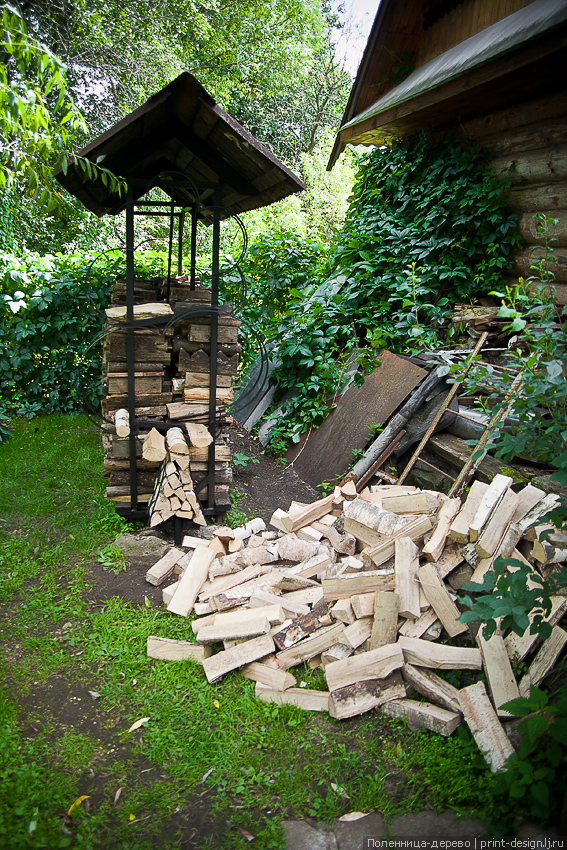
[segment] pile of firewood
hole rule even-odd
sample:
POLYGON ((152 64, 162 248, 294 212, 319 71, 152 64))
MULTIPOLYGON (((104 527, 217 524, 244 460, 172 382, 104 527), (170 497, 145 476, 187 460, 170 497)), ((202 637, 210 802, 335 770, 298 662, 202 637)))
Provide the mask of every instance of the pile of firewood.
MULTIPOLYGON (((164 317, 166 325, 136 329, 134 336, 135 417, 150 422, 166 422, 186 428, 187 423, 207 423, 209 415, 211 332, 209 311, 211 299, 210 289, 199 286, 192 290, 186 277, 170 279, 169 299, 166 303, 166 280, 135 280, 134 285, 134 319, 140 320, 164 317)), ((108 308, 103 340, 103 444, 105 452, 104 469, 109 480, 105 497, 118 503, 130 501, 128 380, 125 281, 119 280, 113 286, 112 307, 108 308)), ((223 314, 219 316, 216 391, 218 424, 222 423, 226 405, 232 401, 240 347, 237 341, 240 321, 229 315, 227 307, 223 307, 223 314)), ((147 428, 141 430, 136 436, 138 503, 150 502, 163 461, 143 454, 143 446, 149 432, 147 428)), ((220 435, 216 441, 215 462, 215 495, 217 504, 229 506, 228 485, 232 479, 229 449, 220 435)), ((196 482, 208 471, 208 449, 189 444, 191 470, 196 482)), ((207 498, 207 487, 199 489, 199 498, 207 498)))
POLYGON ((149 570, 145 580, 157 586, 174 574, 178 581, 162 591, 168 611, 183 616, 195 613, 192 625, 197 643, 148 637, 148 655, 155 658, 198 660, 211 684, 234 669, 256 682, 256 694, 261 700, 330 713, 336 719, 349 718, 378 707, 389 716, 406 717, 411 729, 424 728, 449 736, 464 718, 493 771, 501 768, 513 750, 505 728, 510 716, 501 706, 509 700, 527 693, 552 669, 567 640, 567 633, 557 625, 567 607, 567 597, 555 596, 550 617, 552 636, 540 646, 538 635, 495 634, 488 640, 460 621, 454 593, 469 581, 480 582, 498 554, 515 557, 546 577, 567 555, 566 545, 558 535, 539 541, 540 521, 559 498, 530 485, 515 494, 508 476, 497 475, 490 485, 475 481, 464 504, 437 492, 396 485, 369 487, 358 496, 352 481, 311 505, 292 504, 288 511, 277 510, 270 521, 275 531, 268 531, 260 518, 240 528, 201 529, 213 537, 187 537, 149 570), (328 691, 317 691, 295 687, 296 679, 288 670, 304 662, 324 668, 328 691), (437 669, 479 671, 484 668, 489 692, 481 680, 458 690, 433 671, 437 669), (532 659, 525 676, 517 683, 511 663, 532 659))

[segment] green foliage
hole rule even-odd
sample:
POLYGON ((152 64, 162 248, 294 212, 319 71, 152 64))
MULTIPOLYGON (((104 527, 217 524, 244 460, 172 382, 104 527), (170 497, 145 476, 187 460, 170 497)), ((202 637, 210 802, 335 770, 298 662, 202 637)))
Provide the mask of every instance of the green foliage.
POLYGON ((508 213, 502 182, 493 175, 481 153, 473 147, 463 148, 450 136, 433 143, 425 134, 376 149, 362 160, 343 229, 336 236, 328 267, 323 262, 311 277, 312 287, 288 292, 288 311, 272 338, 277 344, 273 353, 282 363, 272 377, 282 392, 292 387, 299 391, 290 405, 291 415, 280 423, 272 436, 296 440, 309 424, 319 422, 326 414, 344 378, 345 364, 353 350, 363 348, 360 357, 367 371, 375 367, 377 352, 384 347, 405 352, 437 345, 443 338, 453 304, 493 290, 510 264, 512 251, 518 241, 514 218, 508 213))
POLYGON ((2 403, 14 413, 31 417, 39 412, 69 411, 77 407, 78 399, 75 386, 76 373, 79 368, 87 402, 97 404, 101 395, 100 346, 87 350, 104 322, 104 309, 110 301, 111 284, 116 275, 116 265, 103 268, 91 266, 93 260, 82 255, 63 257, 28 255, 21 257, 5 254, 0 256, 2 275, 0 282, 0 378, 2 403))
POLYGON ((551 602, 549 588, 538 573, 522 562, 515 559, 505 559, 498 557, 494 564, 494 568, 485 573, 483 584, 469 583, 463 589, 473 592, 482 593, 474 602, 469 595, 460 597, 460 601, 470 609, 460 616, 461 622, 472 622, 479 619, 485 624, 484 635, 488 641, 498 627, 506 630, 510 628, 518 635, 522 635, 529 628, 531 634, 540 634, 544 640, 551 635, 551 627, 544 620, 551 610, 551 602), (533 613, 533 621, 530 626, 529 612, 533 613))
POLYGON ((248 455, 244 452, 237 452, 233 454, 231 459, 233 467, 243 470, 251 463, 255 464, 259 464, 260 460, 258 458, 248 455))
POLYGON ((114 544, 109 544, 101 550, 97 558, 98 562, 102 564, 103 568, 116 574, 127 571, 128 563, 118 545, 114 544))
POLYGON ((0 138, 2 150, 0 154, 0 191, 15 185, 36 196, 48 205, 48 210, 56 209, 58 193, 54 190, 51 175, 52 167, 67 168, 71 145, 78 133, 86 131, 84 120, 69 96, 64 65, 48 48, 31 35, 19 11, 7 3, 1 6, 2 26, 0 38, 0 52, 4 60, 0 65, 0 138))
POLYGON ((564 754, 567 744, 567 690, 563 689, 556 701, 551 703, 545 692, 532 685, 529 698, 519 698, 506 703, 504 708, 517 717, 525 717, 518 727, 521 737, 519 749, 508 759, 505 771, 499 773, 494 789, 495 796, 506 796, 521 805, 524 814, 547 823, 559 814, 563 800, 557 789, 565 788, 567 781, 567 761, 564 754))

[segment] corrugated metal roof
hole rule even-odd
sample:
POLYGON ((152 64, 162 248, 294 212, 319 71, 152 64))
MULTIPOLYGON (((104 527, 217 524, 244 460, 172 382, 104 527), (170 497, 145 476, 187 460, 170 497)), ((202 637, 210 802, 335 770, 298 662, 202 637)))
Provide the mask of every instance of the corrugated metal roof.
MULTIPOLYGON (((191 74, 183 73, 145 103, 96 139, 81 151, 80 155, 94 162, 104 157, 101 165, 128 181, 142 181, 145 185, 136 187, 133 194, 137 198, 142 197, 158 177, 178 181, 183 178, 199 183, 221 183, 221 204, 226 208, 221 218, 267 205, 306 188, 304 183, 231 116, 223 110, 191 74)), ((89 180, 80 165, 70 165, 66 175, 60 170, 54 175, 60 184, 97 215, 115 214, 122 209, 124 200, 109 190, 100 178, 89 180)), ((190 204, 196 194, 185 188, 174 187, 164 190, 179 204, 190 204)))
POLYGON ((355 126, 419 95, 432 90, 534 40, 550 31, 567 20, 567 3, 563 0, 534 0, 534 2, 472 36, 416 69, 400 84, 392 89, 361 113, 341 127, 341 131, 355 126))

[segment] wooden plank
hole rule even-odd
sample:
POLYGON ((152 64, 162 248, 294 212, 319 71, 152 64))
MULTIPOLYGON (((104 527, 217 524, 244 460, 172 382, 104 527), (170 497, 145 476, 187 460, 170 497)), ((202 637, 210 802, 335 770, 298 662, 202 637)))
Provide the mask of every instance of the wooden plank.
POLYGON ((332 646, 340 642, 345 628, 343 623, 337 623, 302 641, 296 645, 277 653, 276 658, 279 665, 284 669, 291 667, 313 658, 332 646))
POLYGON ((275 668, 259 662, 252 662, 242 667, 240 671, 243 676, 276 691, 283 691, 296 685, 297 681, 293 675, 283 670, 275 668))
POLYGON ((473 521, 481 501, 489 485, 476 479, 472 484, 466 501, 460 511, 451 524, 448 537, 451 540, 465 544, 469 542, 469 528, 473 521))
POLYGON ((482 636, 482 626, 477 635, 477 641, 482 653, 484 669, 493 704, 497 714, 501 717, 511 717, 510 713, 500 707, 505 703, 520 696, 519 691, 502 636, 494 633, 488 641, 482 636))
POLYGON ((352 463, 352 452, 356 449, 363 449, 368 440, 373 426, 384 424, 392 414, 426 375, 424 370, 386 350, 381 350, 380 355, 380 364, 371 375, 366 376, 361 387, 353 386, 346 391, 320 427, 311 431, 308 440, 302 440, 297 449, 287 455, 290 461, 295 459, 294 468, 301 478, 314 486, 347 472, 352 463))
POLYGON ((329 710, 329 693, 325 691, 320 691, 298 688, 290 688, 282 691, 267 689, 256 686, 255 692, 255 696, 262 701, 273 704, 284 705, 294 705, 304 710, 321 712, 329 710))
POLYGON ((380 591, 376 591, 375 594, 373 618, 369 649, 372 650, 395 642, 397 635, 399 596, 394 592, 380 591))
POLYGON ((330 695, 329 702, 329 710, 330 716, 336 719, 345 719, 356 716, 388 703, 388 701, 405 697, 406 690, 400 675, 397 671, 387 677, 380 679, 375 679, 356 682, 343 688, 334 690, 330 695))
POLYGON ((153 636, 149 636, 147 640, 147 656, 152 658, 176 661, 189 659, 201 663, 213 653, 211 647, 199 645, 188 641, 170 639, 153 636))
POLYGON ((405 664, 401 671, 404 680, 432 702, 439 705, 449 711, 459 713, 460 709, 459 693, 458 689, 427 668, 420 667, 416 667, 410 664, 405 664))
POLYGON ((504 769, 508 757, 512 755, 514 751, 498 718, 489 700, 485 687, 482 681, 462 689, 459 693, 460 703, 464 718, 479 748, 483 754, 492 772, 504 769))
POLYGON ((171 575, 176 564, 188 555, 180 549, 172 548, 148 570, 145 576, 145 580, 149 583, 155 586, 159 586, 167 578, 171 575))
POLYGON ((494 554, 504 534, 512 520, 518 504, 518 496, 510 489, 505 492, 503 497, 498 505, 494 510, 478 539, 476 543, 476 549, 482 558, 489 558, 494 554))
POLYGON ((178 588, 168 606, 166 610, 186 617, 192 609, 198 595, 207 578, 209 568, 214 558, 215 553, 206 546, 200 546, 195 549, 189 565, 180 579, 178 588))
POLYGON ((469 536, 472 543, 479 539, 480 533, 493 511, 513 482, 513 477, 497 474, 494 478, 481 500, 474 518, 469 529, 469 536))
POLYGON ((449 635, 454 637, 467 631, 467 626, 459 621, 460 613, 457 607, 450 597, 443 583, 439 578, 433 564, 425 564, 417 573, 418 579, 430 604, 449 635))
POLYGON ((519 692, 521 697, 529 697, 531 684, 537 686, 554 666, 567 641, 567 632, 558 626, 555 626, 550 637, 544 642, 541 648, 534 658, 527 672, 519 683, 519 692))
POLYGON ((482 658, 480 650, 475 648, 465 648, 436 644, 425 640, 412 638, 400 635, 397 645, 402 649, 405 662, 414 665, 439 669, 473 669, 480 670, 482 666, 482 658))
POLYGON ((274 651, 274 643, 271 635, 263 635, 233 647, 208 658, 202 663, 208 682, 213 683, 232 670, 237 669, 262 658, 274 651))
POLYGON ((374 679, 385 679, 392 673, 403 666, 404 658, 400 643, 392 644, 338 661, 328 664, 325 671, 328 687, 331 692, 359 682, 374 679))
POLYGON ((399 615, 408 618, 417 618, 421 617, 419 586, 417 578, 417 572, 419 568, 419 549, 409 537, 402 537, 395 541, 395 589, 399 602, 399 615))
POLYGON ((382 713, 397 719, 405 718, 410 730, 415 731, 426 729, 446 737, 450 736, 462 721, 462 714, 434 705, 407 699, 402 699, 387 702, 382 708, 382 713))
POLYGON ((351 597, 356 594, 365 593, 377 590, 393 590, 395 586, 395 577, 393 569, 382 571, 368 571, 361 574, 349 574, 321 580, 321 585, 325 600, 333 601, 351 597))

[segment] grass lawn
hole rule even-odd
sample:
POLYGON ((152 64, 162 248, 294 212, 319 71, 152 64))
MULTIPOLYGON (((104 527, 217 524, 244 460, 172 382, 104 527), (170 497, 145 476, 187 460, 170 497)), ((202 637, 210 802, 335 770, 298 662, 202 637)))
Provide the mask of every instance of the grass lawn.
MULTIPOLYGON (((100 597, 91 569, 104 549, 127 527, 103 498, 102 451, 97 430, 84 416, 55 415, 13 424, 13 437, 0 446, 0 604, 2 616, 2 688, 0 712, 0 847, 15 848, 190 848, 238 848, 248 846, 247 832, 255 836, 255 848, 283 848, 282 818, 309 816, 326 821, 349 811, 379 810, 385 818, 426 807, 468 809, 487 818, 492 813, 492 781, 467 733, 446 740, 428 733, 415 734, 376 711, 345 723, 285 706, 270 706, 254 700, 253 683, 234 673, 210 687, 200 667, 190 662, 167 663, 148 659, 144 651, 148 634, 192 640, 191 623, 151 603, 136 605, 117 596, 100 597), (128 731, 141 718, 148 718, 139 728, 128 731)), ((315 688, 322 683, 319 672, 295 667, 296 678, 315 688)), ((119 560, 105 558, 107 569, 124 569, 119 560)))

